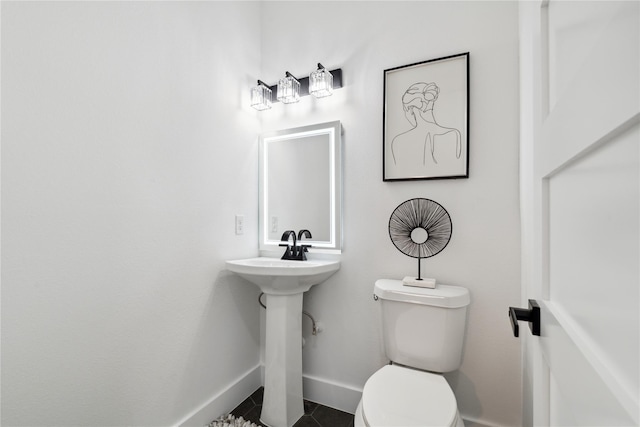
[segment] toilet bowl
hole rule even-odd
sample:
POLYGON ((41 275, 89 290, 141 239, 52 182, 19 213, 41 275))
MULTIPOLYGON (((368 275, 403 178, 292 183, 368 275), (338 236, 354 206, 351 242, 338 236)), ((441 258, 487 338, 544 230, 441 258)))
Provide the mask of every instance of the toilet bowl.
POLYGON ((465 427, 459 414, 455 397, 445 378, 440 375, 397 365, 386 365, 371 376, 365 385, 362 398, 355 413, 355 427, 424 427, 429 426, 452 427, 465 427))
POLYGON ((361 400, 356 411, 354 423, 355 427, 464 427, 453 391, 441 373, 457 370, 461 364, 467 306, 471 303, 468 290, 460 286, 439 285, 435 288, 425 288, 407 287, 399 280, 379 279, 374 285, 374 300, 381 302, 382 338, 385 354, 391 362, 374 373, 365 383, 361 400))

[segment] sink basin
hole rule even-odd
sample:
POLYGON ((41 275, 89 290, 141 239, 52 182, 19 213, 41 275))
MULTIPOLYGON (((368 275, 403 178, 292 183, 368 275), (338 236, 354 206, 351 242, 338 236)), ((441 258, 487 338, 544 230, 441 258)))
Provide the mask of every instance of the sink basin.
POLYGON ((258 286, 264 294, 281 295, 300 293, 307 291, 314 285, 323 282, 340 268, 340 261, 332 260, 316 260, 296 261, 265 257, 227 261, 227 269, 238 274, 242 277, 258 286))

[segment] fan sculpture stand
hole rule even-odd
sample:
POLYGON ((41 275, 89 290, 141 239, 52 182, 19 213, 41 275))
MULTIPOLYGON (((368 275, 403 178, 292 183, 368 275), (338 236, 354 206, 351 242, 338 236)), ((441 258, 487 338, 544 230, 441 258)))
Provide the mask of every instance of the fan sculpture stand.
POLYGON ((403 285, 420 287, 435 288, 436 280, 432 278, 423 278, 421 274, 421 259, 431 257, 442 251, 450 241, 452 230, 452 223, 448 212, 439 204, 433 200, 421 198, 416 198, 405 201, 394 210, 389 221, 389 235, 396 248, 406 255, 418 259, 418 277, 412 277, 408 276, 403 279, 403 285))
MULTIPOLYGON (((436 288, 436 282, 435 278, 421 278, 421 261, 422 257, 418 256, 418 276, 414 277, 408 276, 404 277, 402 281, 404 285, 409 286, 432 288, 436 288)), ((411 240, 416 244, 420 245, 425 243, 428 239, 429 235, 426 229, 421 227, 417 227, 412 230, 410 236, 411 240)))

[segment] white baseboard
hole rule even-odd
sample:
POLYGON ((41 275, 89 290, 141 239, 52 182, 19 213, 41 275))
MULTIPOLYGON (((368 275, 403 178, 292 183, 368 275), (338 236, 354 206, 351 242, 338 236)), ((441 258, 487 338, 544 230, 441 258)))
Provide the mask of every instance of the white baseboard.
POLYGON ((501 426, 494 424, 488 424, 482 421, 468 418, 464 416, 462 416, 464 423, 465 427, 501 427, 501 426))
POLYGON ((210 422, 222 415, 228 413, 260 387, 262 386, 261 371, 261 365, 257 365, 248 371, 237 380, 226 388, 214 396, 207 402, 177 423, 176 426, 183 427, 200 427, 208 425, 210 422))
MULTIPOLYGON (((354 414, 362 395, 362 389, 357 388, 346 384, 336 382, 321 378, 303 374, 303 395, 304 399, 329 407, 349 413, 354 414)), ((264 364, 261 367, 262 384, 264 384, 264 364)))
MULTIPOLYGON (((226 388, 214 396, 207 402, 177 423, 177 427, 203 427, 221 415, 228 413, 256 390, 264 384, 264 366, 259 364, 247 372, 226 388)), ((309 375, 303 375, 303 394, 305 399, 349 413, 354 414, 362 395, 362 389, 345 384, 309 375)), ((470 419, 463 416, 465 427, 501 427, 493 424, 488 424, 479 420, 470 419)))
POLYGON ((307 375, 303 375, 303 394, 305 399, 352 414, 354 414, 358 404, 362 396, 362 389, 357 388, 349 385, 307 375))

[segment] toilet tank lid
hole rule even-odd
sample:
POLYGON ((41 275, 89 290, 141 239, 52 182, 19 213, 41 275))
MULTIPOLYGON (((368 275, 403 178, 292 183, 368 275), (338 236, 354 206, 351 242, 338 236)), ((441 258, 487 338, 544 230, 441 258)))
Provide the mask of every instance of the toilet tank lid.
POLYGON ((464 287, 440 284, 436 284, 436 288, 425 288, 406 286, 400 280, 384 279, 380 279, 375 282, 374 291, 374 295, 381 299, 418 304, 450 308, 456 308, 468 306, 470 302, 469 291, 464 287))

